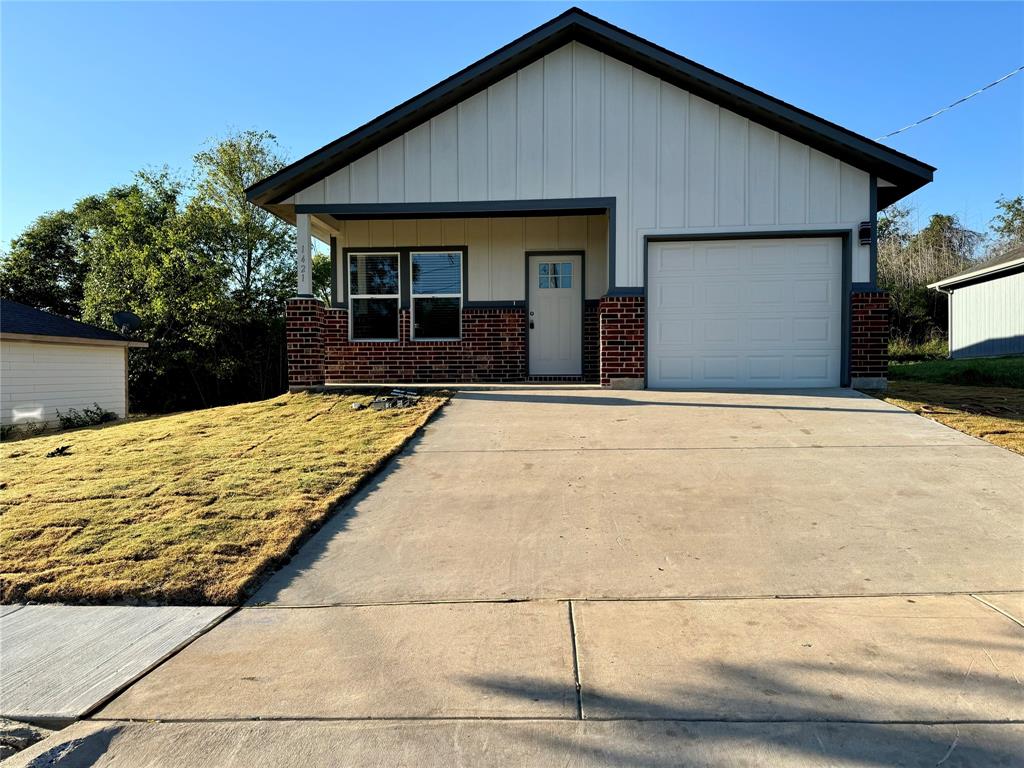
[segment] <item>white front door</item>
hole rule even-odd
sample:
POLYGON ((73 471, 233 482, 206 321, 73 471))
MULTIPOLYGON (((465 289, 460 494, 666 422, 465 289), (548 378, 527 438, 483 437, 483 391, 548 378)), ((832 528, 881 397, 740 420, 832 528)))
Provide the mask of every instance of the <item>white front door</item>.
POLYGON ((841 378, 842 286, 842 250, 839 238, 805 238, 664 242, 650 245, 648 259, 648 382, 653 389, 838 387, 841 378))
POLYGON ((530 376, 582 376, 582 256, 575 255, 551 254, 547 255, 530 255, 528 263, 528 326, 529 372, 530 376))

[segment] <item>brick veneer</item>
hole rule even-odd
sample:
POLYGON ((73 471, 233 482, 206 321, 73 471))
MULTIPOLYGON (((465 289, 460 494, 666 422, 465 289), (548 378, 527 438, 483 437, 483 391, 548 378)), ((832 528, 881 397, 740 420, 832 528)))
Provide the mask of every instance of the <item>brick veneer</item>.
POLYGON ((309 298, 291 298, 286 305, 286 340, 289 388, 301 388, 324 385, 324 363, 323 334, 324 308, 320 300, 309 298))
POLYGON ((583 381, 593 383, 598 383, 600 376, 600 344, 599 339, 600 317, 600 300, 587 300, 584 305, 583 328, 583 381))
POLYGON ((614 384, 642 386, 645 373, 645 300, 643 296, 606 296, 600 300, 599 310, 600 320, 599 340, 600 350, 600 382, 602 386, 610 386, 614 384))
POLYGON ((890 302, 888 293, 881 291, 865 291, 851 293, 851 322, 850 369, 851 383, 856 387, 858 379, 862 380, 862 385, 882 384, 887 374, 889 333, 890 327, 890 302))

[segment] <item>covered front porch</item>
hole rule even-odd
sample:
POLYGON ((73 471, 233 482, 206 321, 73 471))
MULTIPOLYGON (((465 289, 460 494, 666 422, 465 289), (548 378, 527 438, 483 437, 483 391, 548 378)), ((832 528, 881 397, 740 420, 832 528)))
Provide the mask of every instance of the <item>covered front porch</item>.
MULTIPOLYGON (((296 205, 278 213, 297 224, 297 290, 287 309, 289 384, 294 389, 363 382, 441 383, 557 381, 597 383, 602 380, 601 306, 618 308, 623 300, 643 297, 610 297, 609 222, 614 200, 543 201, 545 206, 496 208, 493 204, 414 205, 296 205), (328 303, 314 296, 312 266, 313 238, 330 248, 331 282, 328 303)), ((634 375, 642 380, 642 337, 639 333, 641 356, 634 375)))

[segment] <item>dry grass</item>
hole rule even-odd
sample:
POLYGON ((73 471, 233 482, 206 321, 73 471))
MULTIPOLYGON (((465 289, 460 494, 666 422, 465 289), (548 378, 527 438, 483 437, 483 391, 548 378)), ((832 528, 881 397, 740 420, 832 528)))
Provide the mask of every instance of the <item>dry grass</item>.
POLYGON ((143 601, 203 604, 233 604, 241 600, 264 572, 287 557, 298 542, 327 518, 333 507, 398 450, 445 400, 442 396, 424 397, 415 408, 385 411, 351 410, 353 401, 369 402, 372 397, 329 394, 294 394, 254 403, 191 412, 4 443, 0 449, 4 469, 0 492, 0 601, 143 601), (46 453, 61 443, 72 446, 68 456, 45 458, 46 453))
POLYGON ((1024 388, 960 386, 913 381, 892 381, 886 391, 871 393, 886 401, 934 420, 970 435, 981 438, 1017 453, 1024 454, 1024 388))

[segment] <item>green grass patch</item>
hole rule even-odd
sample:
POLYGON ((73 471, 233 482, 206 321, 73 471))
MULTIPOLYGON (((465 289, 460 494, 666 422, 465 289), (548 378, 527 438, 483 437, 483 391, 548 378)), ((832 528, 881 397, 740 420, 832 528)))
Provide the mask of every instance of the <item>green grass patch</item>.
POLYGON ((268 570, 282 562, 304 538, 330 516, 332 510, 400 448, 447 398, 440 396, 423 397, 413 408, 380 411, 351 409, 354 402, 369 403, 372 395, 304 394, 284 395, 270 400, 158 417, 24 439, 0 446, 4 475, 0 488, 0 603, 30 600, 78 602, 142 601, 185 604, 238 604, 268 570), (68 456, 45 457, 56 445, 70 445, 68 456))
POLYGON ((913 343, 905 339, 896 337, 891 339, 888 346, 889 360, 900 362, 945 359, 948 355, 948 343, 943 339, 934 339, 920 343, 913 343))
POLYGON ((888 372, 889 379, 893 381, 909 381, 962 386, 1024 388, 1024 357, 1006 357, 966 360, 931 360, 904 363, 890 362, 888 372))

